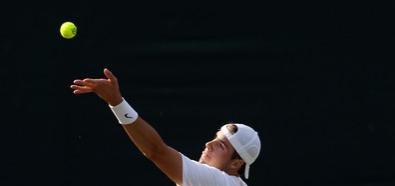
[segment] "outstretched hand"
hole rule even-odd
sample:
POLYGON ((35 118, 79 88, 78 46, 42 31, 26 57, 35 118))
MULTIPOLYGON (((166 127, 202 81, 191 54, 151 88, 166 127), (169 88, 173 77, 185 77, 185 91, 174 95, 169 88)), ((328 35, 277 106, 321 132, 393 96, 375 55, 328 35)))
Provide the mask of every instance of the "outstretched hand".
POLYGON ((107 79, 99 78, 100 79, 86 78, 82 80, 78 79, 74 80, 72 85, 69 87, 74 90, 73 93, 76 94, 96 93, 98 96, 109 104, 113 106, 117 105, 122 102, 122 96, 120 92, 118 81, 115 75, 113 75, 111 71, 105 68, 103 71, 104 74, 107 79))

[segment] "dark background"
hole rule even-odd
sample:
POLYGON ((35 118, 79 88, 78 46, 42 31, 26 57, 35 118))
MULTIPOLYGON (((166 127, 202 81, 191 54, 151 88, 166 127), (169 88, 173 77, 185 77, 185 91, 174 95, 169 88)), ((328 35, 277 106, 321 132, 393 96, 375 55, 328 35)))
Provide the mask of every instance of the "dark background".
POLYGON ((92 94, 76 96, 69 87, 75 78, 102 77, 103 68, 108 67, 119 79, 123 95, 133 106, 162 136, 167 143, 193 159, 198 159, 206 141, 210 140, 221 125, 231 121, 249 124, 258 131, 262 141, 262 153, 251 168, 249 185, 277 186, 282 185, 395 185, 395 172, 394 79, 394 3, 279 1, 259 2, 149 1, 120 3, 115 1, 101 2, 89 1, 68 3, 55 1, 45 3, 35 2, 25 3, 19 2, 7 3, 1 6, 1 69, 2 115, 1 185, 117 185, 175 185, 139 152, 129 140, 105 103, 92 94), (60 37, 59 28, 63 21, 72 21, 78 26, 78 35, 69 41, 60 37))

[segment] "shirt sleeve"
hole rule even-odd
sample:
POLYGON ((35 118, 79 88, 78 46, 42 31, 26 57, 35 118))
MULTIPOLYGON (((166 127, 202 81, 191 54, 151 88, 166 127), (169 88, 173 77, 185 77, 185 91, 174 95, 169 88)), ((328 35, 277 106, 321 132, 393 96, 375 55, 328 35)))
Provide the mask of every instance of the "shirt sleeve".
POLYGON ((224 172, 216 168, 198 162, 190 159, 182 154, 183 170, 183 186, 220 186, 229 185, 227 179, 228 175, 224 172))

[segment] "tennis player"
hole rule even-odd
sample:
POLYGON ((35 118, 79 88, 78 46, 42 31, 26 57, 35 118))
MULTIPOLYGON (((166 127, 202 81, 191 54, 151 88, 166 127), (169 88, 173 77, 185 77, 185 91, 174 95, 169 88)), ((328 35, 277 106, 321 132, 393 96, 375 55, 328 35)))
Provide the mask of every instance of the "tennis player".
POLYGON ((201 155, 199 161, 192 160, 182 154, 165 143, 155 129, 142 118, 138 114, 128 103, 122 96, 117 79, 108 69, 104 69, 104 74, 106 78, 93 79, 93 78, 78 79, 74 80, 72 85, 70 86, 74 94, 79 94, 94 93, 107 103, 115 116, 124 129, 131 140, 142 153, 146 157, 151 161, 178 186, 245 186, 247 185, 241 175, 248 179, 250 166, 259 155, 261 146, 259 137, 256 131, 247 125, 236 123, 230 123, 222 126, 214 139, 206 143, 201 155))

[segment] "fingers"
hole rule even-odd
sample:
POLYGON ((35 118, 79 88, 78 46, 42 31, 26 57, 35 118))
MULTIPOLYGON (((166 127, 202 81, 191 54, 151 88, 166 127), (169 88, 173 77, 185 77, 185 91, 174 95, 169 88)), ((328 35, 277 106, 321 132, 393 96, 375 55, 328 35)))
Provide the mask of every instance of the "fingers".
POLYGON ((93 79, 85 78, 87 79, 82 80, 78 79, 73 81, 74 84, 82 86, 88 86, 92 87, 97 86, 95 85, 99 82, 93 79))
POLYGON ((87 84, 83 82, 83 80, 76 79, 78 80, 74 80, 73 83, 77 85, 84 86, 87 84))
POLYGON ((93 92, 93 89, 92 88, 87 86, 71 85, 70 88, 75 90, 72 92, 75 94, 81 94, 93 92))
POLYGON ((93 91, 79 90, 74 90, 73 93, 76 94, 83 94, 92 92, 93 91))
POLYGON ((81 83, 81 85, 88 86, 93 86, 97 85, 101 83, 106 83, 108 82, 107 79, 95 79, 87 78, 81 81, 77 81, 81 83))
POLYGON ((93 92, 94 87, 96 86, 96 82, 93 80, 87 78, 83 80, 77 79, 73 81, 74 84, 69 87, 72 89, 74 89, 73 93, 75 94, 79 94, 93 92))
POLYGON ((86 78, 82 80, 81 79, 77 79, 73 81, 73 85, 69 87, 74 90, 73 93, 76 94, 83 94, 93 92, 99 93, 109 88, 113 87, 113 85, 117 85, 117 79, 106 67, 103 72, 107 79, 100 79, 86 78))

